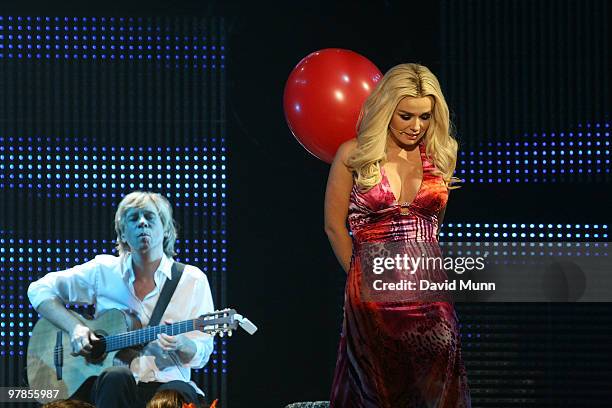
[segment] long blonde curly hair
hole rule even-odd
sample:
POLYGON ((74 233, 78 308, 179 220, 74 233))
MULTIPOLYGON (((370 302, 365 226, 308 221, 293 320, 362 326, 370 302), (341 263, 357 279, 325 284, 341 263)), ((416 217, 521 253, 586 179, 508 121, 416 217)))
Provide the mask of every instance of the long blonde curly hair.
POLYGON ((424 137, 426 152, 449 188, 453 188, 451 184, 460 180, 453 176, 457 158, 457 143, 452 134, 449 110, 436 76, 427 68, 418 64, 409 63, 398 65, 390 69, 367 99, 363 105, 358 126, 357 146, 348 157, 346 165, 353 172, 356 186, 362 191, 367 191, 382 181, 381 166, 386 159, 386 148, 390 122, 398 104, 404 97, 433 97, 432 121, 424 137))

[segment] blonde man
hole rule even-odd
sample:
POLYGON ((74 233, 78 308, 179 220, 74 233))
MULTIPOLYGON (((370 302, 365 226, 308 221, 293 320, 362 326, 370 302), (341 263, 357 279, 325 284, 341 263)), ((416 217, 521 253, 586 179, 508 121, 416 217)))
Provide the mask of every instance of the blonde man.
MULTIPOLYGON (((115 226, 119 256, 99 255, 87 263, 62 271, 50 273, 30 285, 27 294, 33 306, 39 313, 69 334, 74 354, 86 355, 91 352, 95 334, 65 309, 64 304, 76 302, 96 305, 96 315, 110 309, 119 309, 135 314, 144 327, 148 324, 164 284, 171 280, 176 232, 170 203, 161 194, 137 191, 126 195, 119 204, 115 217, 115 226)), ((159 335, 157 340, 146 345, 130 363, 128 367, 114 367, 104 370, 89 387, 83 387, 78 393, 78 397, 87 400, 99 408, 144 407, 157 390, 173 389, 182 393, 188 400, 196 402, 203 393, 190 379, 190 369, 204 367, 213 351, 213 338, 200 332, 190 332, 177 336, 159 335)), ((206 275, 195 266, 186 265, 171 300, 163 314, 162 321, 168 323, 191 319, 214 310, 210 288, 206 275)))

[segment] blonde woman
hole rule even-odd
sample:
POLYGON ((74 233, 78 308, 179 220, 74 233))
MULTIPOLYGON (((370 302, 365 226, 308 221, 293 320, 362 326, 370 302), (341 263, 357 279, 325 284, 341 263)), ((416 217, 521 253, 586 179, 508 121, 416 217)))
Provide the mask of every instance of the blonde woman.
POLYGON ((357 139, 346 142, 339 148, 330 171, 325 198, 325 229, 335 254, 347 275, 343 328, 331 396, 331 406, 338 408, 365 407, 403 407, 454 408, 471 406, 465 371, 461 357, 458 324, 452 303, 429 297, 402 299, 389 292, 377 293, 378 299, 368 298, 363 286, 368 280, 362 268, 366 249, 380 244, 385 247, 406 248, 405 253, 411 252, 411 246, 421 252, 424 244, 437 247, 437 234, 446 205, 456 163, 457 144, 450 131, 449 111, 437 79, 426 67, 416 64, 403 64, 390 69, 364 104, 357 139), (352 236, 346 226, 347 217, 352 236))

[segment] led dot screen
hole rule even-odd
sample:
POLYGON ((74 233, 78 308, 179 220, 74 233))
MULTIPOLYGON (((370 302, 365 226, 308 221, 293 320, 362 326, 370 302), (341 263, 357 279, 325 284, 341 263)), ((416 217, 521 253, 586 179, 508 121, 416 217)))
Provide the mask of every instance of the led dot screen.
POLYGON ((526 134, 512 141, 503 141, 480 142, 476 149, 459 150, 456 176, 470 183, 539 183, 582 182, 609 179, 610 171, 611 148, 610 123, 579 125, 577 130, 547 133, 526 134))
POLYGON ((490 223, 454 223, 450 222, 443 225, 439 238, 444 241, 517 241, 521 242, 526 241, 577 242, 584 241, 589 242, 594 241, 605 242, 609 240, 607 224, 591 224, 543 223, 534 222, 524 223, 500 223, 496 222, 490 223))
POLYGON ((186 64, 203 68, 225 68, 225 45, 211 44, 208 37, 198 32, 183 32, 191 22, 176 23, 161 19, 125 17, 62 17, 0 16, 0 40, 6 41, 0 45, 0 58, 34 59, 117 60, 135 60, 158 61, 175 64, 186 64))

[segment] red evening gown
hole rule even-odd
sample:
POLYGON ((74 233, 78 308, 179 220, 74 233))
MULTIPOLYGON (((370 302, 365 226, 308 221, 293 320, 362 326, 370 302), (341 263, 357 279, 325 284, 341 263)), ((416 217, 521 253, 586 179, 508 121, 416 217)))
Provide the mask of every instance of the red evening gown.
POLYGON ((397 241, 428 243, 435 243, 439 212, 446 204, 448 192, 440 176, 433 174, 434 166, 425 153, 425 145, 419 144, 423 168, 423 180, 414 201, 404 209, 396 200, 383 169, 381 183, 362 194, 355 186, 351 192, 348 221, 353 235, 353 254, 345 291, 344 319, 331 395, 331 408, 458 408, 471 407, 466 375, 461 355, 458 321, 452 303, 437 301, 402 301, 376 302, 363 300, 360 290, 362 275, 360 264, 360 249, 364 244, 397 241))

